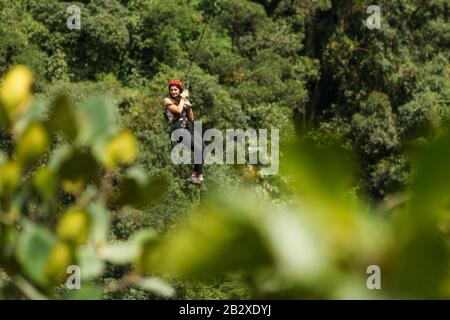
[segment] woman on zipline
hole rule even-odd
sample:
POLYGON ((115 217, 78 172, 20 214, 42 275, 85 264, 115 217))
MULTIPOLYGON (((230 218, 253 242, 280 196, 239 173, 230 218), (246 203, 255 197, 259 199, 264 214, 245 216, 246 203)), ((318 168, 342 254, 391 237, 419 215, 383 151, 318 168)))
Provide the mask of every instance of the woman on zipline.
POLYGON ((194 136, 193 128, 194 116, 192 109, 192 106, 188 99, 189 95, 189 91, 184 89, 184 86, 182 82, 178 80, 171 80, 168 86, 169 92, 169 96, 164 99, 164 105, 166 114, 171 124, 171 130, 172 132, 178 129, 183 129, 188 131, 191 137, 190 142, 186 141, 181 137, 177 143, 181 143, 193 152, 197 152, 202 155, 201 159, 201 163, 194 165, 192 174, 188 181, 195 184, 202 184, 204 180, 203 173, 203 152, 205 146, 202 140, 194 136))

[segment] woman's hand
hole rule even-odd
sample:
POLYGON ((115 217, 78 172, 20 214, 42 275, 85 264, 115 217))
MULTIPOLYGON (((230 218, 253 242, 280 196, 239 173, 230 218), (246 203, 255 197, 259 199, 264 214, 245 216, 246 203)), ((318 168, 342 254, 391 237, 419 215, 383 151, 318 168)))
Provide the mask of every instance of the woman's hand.
POLYGON ((186 89, 179 95, 184 99, 187 99, 189 96, 189 91, 190 90, 186 89))

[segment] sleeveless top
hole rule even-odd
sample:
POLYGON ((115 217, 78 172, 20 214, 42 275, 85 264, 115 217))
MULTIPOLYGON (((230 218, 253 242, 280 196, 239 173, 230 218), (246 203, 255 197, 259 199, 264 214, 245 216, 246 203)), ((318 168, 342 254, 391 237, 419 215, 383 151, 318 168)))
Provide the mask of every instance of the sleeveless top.
MULTIPOLYGON (((177 121, 181 119, 187 119, 187 113, 186 108, 183 108, 183 110, 181 114, 178 114, 174 113, 168 108, 164 106, 165 111, 164 112, 166 120, 170 125, 173 125, 175 121, 177 121)), ((168 97, 165 98, 169 99, 176 104, 176 103, 172 98, 168 97)))

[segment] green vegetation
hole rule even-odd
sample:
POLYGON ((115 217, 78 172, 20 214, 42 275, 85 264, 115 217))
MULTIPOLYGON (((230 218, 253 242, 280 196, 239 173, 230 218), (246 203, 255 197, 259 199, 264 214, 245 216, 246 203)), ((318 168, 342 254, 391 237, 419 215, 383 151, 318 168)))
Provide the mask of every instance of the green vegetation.
POLYGON ((0 0, 0 73, 3 79, 0 91, 0 298, 105 299, 149 299, 172 298, 201 299, 292 298, 450 298, 449 258, 450 142, 450 7, 447 0, 378 1, 382 11, 381 30, 369 30, 366 25, 368 1, 276 1, 220 0, 215 7, 210 0, 95 0, 76 2, 49 0, 0 0), (195 113, 205 128, 231 128, 280 129, 281 173, 273 177, 262 174, 260 165, 206 165, 207 193, 184 182, 191 168, 171 163, 169 136, 161 113, 168 79, 183 78, 207 17, 211 20, 191 72, 191 93, 195 113), (371 265, 381 266, 383 290, 368 290, 366 268, 371 265), (65 286, 70 264, 82 267, 82 290, 70 290, 65 286), (66 8, 73 3, 81 8, 81 30, 68 30, 66 8))

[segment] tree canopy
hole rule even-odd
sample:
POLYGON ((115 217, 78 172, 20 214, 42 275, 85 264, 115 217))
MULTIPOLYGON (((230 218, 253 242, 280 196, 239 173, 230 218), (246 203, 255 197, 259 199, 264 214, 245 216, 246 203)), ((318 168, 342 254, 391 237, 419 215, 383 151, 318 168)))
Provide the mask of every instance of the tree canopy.
POLYGON ((53 0, 0 0, 0 74, 3 79, 0 94, 0 297, 142 299, 161 297, 202 298, 449 298, 449 230, 448 185, 450 105, 450 6, 448 0, 377 1, 381 11, 381 29, 367 28, 369 1, 313 0, 96 0, 69 2, 53 0), (191 70, 190 89, 196 116, 206 129, 280 129, 281 171, 277 176, 264 175, 261 165, 206 165, 207 193, 184 182, 190 166, 175 166, 170 159, 171 144, 161 111, 169 79, 184 78, 207 20, 208 25, 191 70), (64 287, 67 266, 74 264, 87 269, 82 291, 71 291, 64 287), (373 264, 382 266, 385 292, 366 291, 365 269, 373 264), (80 29, 68 29, 69 5, 80 7, 80 29))

